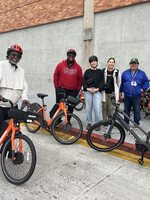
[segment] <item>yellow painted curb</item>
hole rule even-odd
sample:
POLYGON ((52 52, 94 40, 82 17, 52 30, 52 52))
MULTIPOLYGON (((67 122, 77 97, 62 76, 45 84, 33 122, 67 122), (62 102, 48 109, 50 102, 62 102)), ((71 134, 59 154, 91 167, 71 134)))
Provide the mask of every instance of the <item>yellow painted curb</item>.
MULTIPOLYGON (((138 161, 138 160, 140 157, 140 156, 124 151, 117 149, 114 150, 109 152, 107 152, 107 153, 114 156, 121 158, 125 160, 127 160, 134 163, 139 164, 138 161)), ((86 140, 82 139, 80 139, 77 143, 86 147, 90 148, 91 147, 87 144, 86 140)), ((150 159, 144 158, 144 163, 142 167, 149 167, 150 169, 150 159)))
MULTIPOLYGON (((125 160, 127 160, 134 163, 139 164, 138 161, 139 157, 140 159, 140 154, 139 156, 125 151, 117 149, 114 150, 106 153, 121 158, 125 160)), ((76 142, 79 144, 86 147, 90 148, 85 139, 80 139, 76 142)), ((140 167, 149 167, 150 169, 150 159, 146 158, 144 158, 144 165, 140 167)), ((40 129, 40 133, 45 134, 50 134, 47 130, 43 129, 40 129)), ((25 124, 21 124, 24 126, 25 126, 25 124)))

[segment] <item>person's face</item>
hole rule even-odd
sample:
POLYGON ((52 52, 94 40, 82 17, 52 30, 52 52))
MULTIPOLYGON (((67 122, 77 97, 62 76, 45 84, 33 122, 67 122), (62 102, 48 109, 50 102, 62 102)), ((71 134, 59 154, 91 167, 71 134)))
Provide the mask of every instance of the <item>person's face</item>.
POLYGON ((92 61, 90 64, 90 66, 94 69, 96 69, 98 65, 98 62, 96 61, 92 61))
POLYGON ((15 64, 17 64, 20 60, 21 57, 20 54, 14 51, 13 50, 10 54, 9 59, 10 63, 15 64))
POLYGON ((108 69, 113 70, 115 66, 115 61, 112 59, 110 59, 107 63, 107 65, 108 69))
POLYGON ((68 54, 67 56, 67 60, 70 62, 74 62, 75 58, 75 55, 73 54, 68 54))
POLYGON ((130 69, 133 71, 136 71, 138 68, 139 64, 135 63, 131 63, 130 65, 130 69))

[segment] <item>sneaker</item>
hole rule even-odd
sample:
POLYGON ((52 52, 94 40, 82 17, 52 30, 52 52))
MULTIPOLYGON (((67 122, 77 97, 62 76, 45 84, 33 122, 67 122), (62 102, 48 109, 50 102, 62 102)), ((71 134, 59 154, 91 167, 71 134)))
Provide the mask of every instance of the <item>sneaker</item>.
POLYGON ((99 126, 95 128, 95 131, 100 131, 100 126, 99 126))
POLYGON ((89 122, 86 127, 86 130, 89 130, 91 128, 91 124, 89 122))
POLYGON ((70 131, 72 127, 70 123, 67 123, 64 127, 64 131, 70 131))

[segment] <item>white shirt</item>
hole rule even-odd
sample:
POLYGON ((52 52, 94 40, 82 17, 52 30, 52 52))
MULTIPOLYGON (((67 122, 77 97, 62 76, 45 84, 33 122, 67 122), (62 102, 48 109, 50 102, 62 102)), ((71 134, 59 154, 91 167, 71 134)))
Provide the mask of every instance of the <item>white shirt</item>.
MULTIPOLYGON (((10 64, 8 60, 4 61, 1 61, 0 64, 0 95, 5 98, 10 100, 13 102, 14 106, 16 106, 20 98, 22 98, 22 100, 27 100, 27 93, 28 89, 27 84, 25 78, 24 69, 21 67, 16 68, 12 65, 10 64)), ((9 102, 3 103, 5 102, 0 102, 0 106, 3 107, 10 107, 10 106, 9 102)))

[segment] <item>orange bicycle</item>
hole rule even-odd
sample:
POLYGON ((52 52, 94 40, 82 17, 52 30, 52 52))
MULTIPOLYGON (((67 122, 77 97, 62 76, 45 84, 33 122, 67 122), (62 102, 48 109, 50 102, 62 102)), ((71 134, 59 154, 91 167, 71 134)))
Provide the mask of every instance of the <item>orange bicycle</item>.
POLYGON ((6 125, 6 128, 4 132, 0 138, 1 152, 1 163, 2 171, 7 180, 13 184, 18 185, 25 183, 32 175, 34 171, 36 164, 36 153, 35 148, 31 140, 27 136, 22 134, 21 132, 20 123, 23 122, 37 118, 37 115, 34 114, 30 112, 26 112, 18 109, 19 108, 13 108, 13 105, 11 101, 3 98, 4 103, 5 102, 9 102, 10 103, 12 108, 10 110, 9 115, 9 119, 6 125))
POLYGON ((84 91, 82 90, 80 90, 77 96, 78 100, 79 98, 79 103, 75 106, 75 110, 80 111, 84 108, 86 107, 85 99, 84 95, 84 91))
POLYGON ((38 131, 41 127, 44 128, 50 132, 52 132, 52 134, 56 140, 62 144, 72 144, 76 142, 81 136, 83 131, 83 126, 81 120, 75 114, 71 113, 68 112, 68 105, 74 107, 78 104, 79 100, 78 99, 71 96, 69 96, 66 100, 63 96, 59 104, 55 104, 51 110, 50 113, 50 117, 47 121, 46 117, 46 113, 47 107, 44 102, 44 98, 48 96, 49 95, 45 94, 38 93, 37 95, 42 101, 42 106, 37 103, 34 103, 30 105, 30 111, 34 112, 40 116, 40 120, 35 120, 30 123, 26 123, 26 127, 28 131, 34 133, 38 131))

